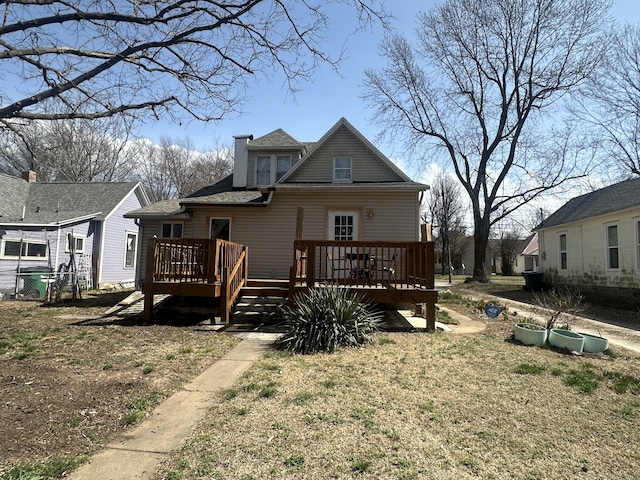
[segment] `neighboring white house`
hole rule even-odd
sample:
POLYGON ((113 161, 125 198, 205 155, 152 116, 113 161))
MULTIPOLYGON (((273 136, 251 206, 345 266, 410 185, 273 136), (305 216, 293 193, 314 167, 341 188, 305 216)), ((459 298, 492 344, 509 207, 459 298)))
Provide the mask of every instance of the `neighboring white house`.
POLYGON ((546 282, 553 284, 564 284, 585 287, 614 287, 619 290, 624 288, 627 299, 640 301, 640 178, 633 178, 572 199, 549 217, 536 228, 538 234, 540 271, 544 273, 546 282))

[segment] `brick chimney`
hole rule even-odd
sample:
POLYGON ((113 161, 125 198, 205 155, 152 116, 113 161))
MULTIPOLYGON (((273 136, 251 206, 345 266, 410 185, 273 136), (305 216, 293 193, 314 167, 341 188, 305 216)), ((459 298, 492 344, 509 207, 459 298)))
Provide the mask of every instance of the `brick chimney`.
POLYGON ((31 170, 27 171, 22 172, 22 179, 26 180, 29 183, 35 183, 37 180, 37 175, 35 171, 31 170))

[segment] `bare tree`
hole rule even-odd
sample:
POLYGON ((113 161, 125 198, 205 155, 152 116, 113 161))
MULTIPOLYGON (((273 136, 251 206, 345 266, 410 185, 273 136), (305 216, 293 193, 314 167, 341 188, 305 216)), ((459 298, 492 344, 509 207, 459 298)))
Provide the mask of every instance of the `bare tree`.
POLYGON ((53 122, 41 121, 12 122, 9 129, 0 130, 0 170, 10 174, 15 174, 28 170, 36 171, 41 181, 63 181, 80 182, 103 181, 118 181, 130 179, 136 167, 135 158, 127 147, 129 127, 121 118, 110 118, 90 120, 82 119, 70 119, 53 122))
POLYGON ((442 274, 448 271, 450 284, 453 264, 452 258, 458 253, 458 249, 462 247, 461 242, 464 235, 464 215, 466 208, 462 198, 462 192, 455 179, 441 171, 432 183, 428 200, 428 210, 437 240, 437 244, 440 250, 442 261, 442 274))
POLYGON ((380 71, 367 70, 364 97, 375 110, 374 118, 391 138, 402 134, 412 148, 420 146, 441 150, 451 163, 457 177, 470 199, 474 225, 474 279, 486 281, 485 258, 491 225, 543 193, 583 174, 579 168, 582 153, 572 150, 570 133, 576 133, 573 129, 557 130, 552 117, 560 108, 559 100, 593 72, 608 46, 602 33, 609 20, 609 2, 599 0, 449 0, 418 16, 417 45, 414 49, 405 38, 394 36, 387 38, 381 46, 382 54, 387 57, 388 66, 380 71))
POLYGON ((501 269, 501 273, 504 275, 512 275, 515 271, 515 262, 519 253, 518 248, 520 244, 520 237, 516 231, 507 231, 505 232, 501 232, 498 242, 498 246, 501 269))
POLYGON ((627 25, 613 37, 613 43, 599 72, 591 78, 576 98, 581 107, 580 112, 581 116, 598 127, 596 133, 598 141, 602 143, 602 152, 608 169, 613 165, 620 165, 623 176, 631 174, 640 176, 640 25, 627 25))
POLYGON ((236 109, 246 99, 247 77, 261 75, 271 78, 279 72, 293 91, 300 80, 310 79, 319 63, 327 63, 336 67, 342 56, 328 53, 323 49, 324 35, 329 24, 328 9, 330 5, 340 4, 353 7, 362 27, 386 18, 384 12, 365 0, 242 0, 223 2, 212 0, 163 0, 151 1, 129 0, 45 0, 41 1, 7 0, 1 5, 0 42, 0 67, 4 84, 0 94, 0 124, 14 118, 34 119, 94 118, 146 111, 155 115, 185 113, 200 120, 215 120, 236 109))
POLYGON ((152 202, 170 199, 182 198, 196 191, 205 186, 210 185, 230 174, 233 163, 233 149, 228 146, 222 146, 202 152, 197 151, 189 138, 177 138, 163 137, 159 145, 148 143, 138 143, 139 163, 139 177, 149 197, 152 202))

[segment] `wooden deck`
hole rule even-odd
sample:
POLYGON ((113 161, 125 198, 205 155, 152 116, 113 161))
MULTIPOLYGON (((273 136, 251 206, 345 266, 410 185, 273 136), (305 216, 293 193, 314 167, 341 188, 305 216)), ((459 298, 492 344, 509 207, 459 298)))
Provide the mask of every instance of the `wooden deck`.
POLYGON ((145 296, 144 321, 152 321, 153 300, 154 294, 167 294, 185 296, 195 296, 216 298, 220 299, 221 316, 224 323, 229 323, 232 306, 238 297, 242 288, 247 283, 248 261, 248 254, 246 246, 218 239, 205 239, 184 238, 180 239, 152 239, 149 245, 145 278, 142 289, 145 296))
MULTIPOLYGON (((437 292, 434 287, 434 247, 432 242, 376 242, 295 240, 294 245, 293 259, 288 286, 284 291, 290 298, 301 292, 331 284, 354 290, 373 302, 392 304, 425 303, 428 329, 435 329, 435 304, 437 300, 437 292)), ((232 307, 245 290, 256 294, 261 288, 259 283, 248 284, 248 252, 245 246, 221 240, 184 238, 180 239, 152 239, 149 247, 143 292, 145 296, 144 321, 151 321, 154 294, 167 294, 185 296, 202 296, 220 300, 222 322, 230 323, 232 307)), ((277 288, 264 285, 265 291, 282 290, 281 285, 277 288)))
POLYGON ((293 265, 290 272, 290 297, 300 292, 330 284, 343 286, 359 293, 365 298, 378 303, 400 304, 405 303, 424 303, 426 307, 427 328, 431 330, 435 329, 435 306, 436 302, 434 248, 433 242, 387 242, 296 240, 294 246, 293 265))

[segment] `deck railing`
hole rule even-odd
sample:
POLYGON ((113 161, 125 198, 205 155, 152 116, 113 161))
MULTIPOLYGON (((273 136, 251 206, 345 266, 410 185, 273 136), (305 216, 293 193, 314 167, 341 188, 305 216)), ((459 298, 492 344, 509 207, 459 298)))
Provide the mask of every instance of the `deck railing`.
MULTIPOLYGON (((178 287, 181 294, 188 294, 190 290, 183 288, 189 285, 209 285, 219 287, 221 302, 221 314, 224 321, 228 323, 230 309, 248 279, 248 255, 246 246, 218 239, 187 238, 173 239, 158 238, 150 240, 143 291, 147 289, 149 293, 176 293, 178 287)), ((210 293, 210 290, 192 290, 192 294, 197 291, 210 293)), ((145 315, 147 308, 145 304, 145 315)))
POLYGON ((294 265, 291 276, 292 285, 310 287, 323 284, 334 283, 361 288, 379 286, 390 288, 412 289, 410 288, 434 289, 434 242, 389 242, 297 240, 294 243, 294 265))

